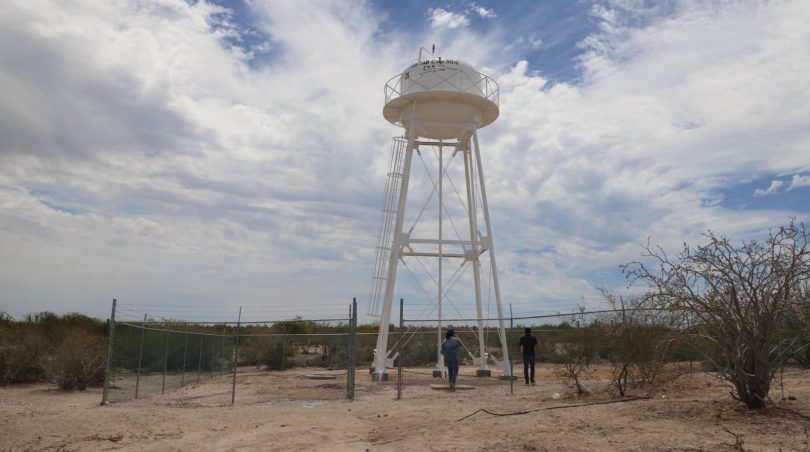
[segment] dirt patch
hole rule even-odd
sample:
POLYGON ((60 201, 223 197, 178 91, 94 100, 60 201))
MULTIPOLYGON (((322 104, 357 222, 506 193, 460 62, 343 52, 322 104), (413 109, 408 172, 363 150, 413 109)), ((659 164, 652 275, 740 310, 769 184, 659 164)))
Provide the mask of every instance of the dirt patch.
MULTIPOLYGON (((295 400, 213 407, 132 406, 124 405, 99 406, 101 390, 63 393, 44 385, 0 388, 0 451, 35 450, 55 451, 126 450, 264 450, 441 451, 460 450, 501 451, 642 450, 646 451, 749 450, 773 450, 810 451, 810 370, 784 375, 784 399, 778 401, 783 408, 752 412, 729 397, 727 385, 705 374, 685 375, 663 384, 634 388, 631 395, 651 398, 623 403, 583 406, 550 410, 543 408, 607 400, 608 394, 596 394, 583 399, 565 398, 555 401, 542 394, 522 393, 511 396, 480 394, 474 397, 413 397, 397 401, 394 386, 358 386, 358 400, 351 402, 340 400, 315 401, 295 400), (457 420, 482 408, 494 413, 532 412, 523 415, 495 416, 481 412, 461 421, 457 420)), ((781 399, 782 391, 777 382, 771 396, 781 399)))

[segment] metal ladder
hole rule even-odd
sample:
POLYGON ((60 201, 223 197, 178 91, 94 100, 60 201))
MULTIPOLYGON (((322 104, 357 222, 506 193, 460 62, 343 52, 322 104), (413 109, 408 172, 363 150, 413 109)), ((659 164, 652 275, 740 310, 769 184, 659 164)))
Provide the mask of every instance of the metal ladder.
POLYGON ((370 296, 367 315, 379 318, 381 314, 381 308, 386 289, 389 261, 393 243, 394 224, 398 213, 397 207, 400 189, 402 185, 403 169, 403 162, 408 140, 404 137, 395 137, 393 140, 389 165, 388 178, 385 190, 383 206, 381 212, 375 252, 375 256, 371 279, 370 296))

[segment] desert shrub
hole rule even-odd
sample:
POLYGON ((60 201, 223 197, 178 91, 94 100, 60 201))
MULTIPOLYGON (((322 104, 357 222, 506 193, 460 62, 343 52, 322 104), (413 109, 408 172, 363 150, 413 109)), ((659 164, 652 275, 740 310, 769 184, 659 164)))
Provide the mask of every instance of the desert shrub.
MULTIPOLYGON (((583 327, 585 328, 567 329, 559 342, 557 342, 553 352, 553 361, 556 363, 554 369, 555 375, 568 379, 573 382, 576 387, 578 395, 582 395, 585 391, 580 382, 580 374, 592 364, 596 356, 596 329, 591 327, 583 327)), ((580 314, 572 314, 572 320, 575 321, 584 315, 580 314)))
POLYGON ((732 395, 751 409, 765 407, 772 380, 790 358, 802 350, 801 345, 807 336, 808 305, 802 290, 810 280, 810 238, 803 224, 793 221, 770 231, 766 240, 749 240, 734 244, 727 238, 709 231, 704 235, 708 243, 694 247, 685 244, 678 256, 671 257, 660 248, 645 246, 642 256, 654 262, 654 268, 639 262, 624 265, 623 270, 630 280, 644 282, 650 287, 645 301, 648 305, 683 314, 688 323, 697 326, 693 332, 714 345, 700 350, 704 357, 733 388, 732 395))
POLYGON ((104 380, 105 354, 104 342, 99 340, 99 337, 82 330, 73 330, 67 334, 61 344, 57 346, 47 366, 49 375, 61 389, 68 390, 78 389, 83 390, 90 386, 102 385, 104 380))
MULTIPOLYGON (((263 356, 262 360, 267 367, 268 370, 283 370, 285 367, 285 345, 283 337, 282 339, 270 340, 264 341, 262 351, 263 356)), ((291 352, 292 354, 292 347, 290 347, 291 352)))
POLYGON ((603 295, 614 310, 601 316, 599 323, 605 328, 605 344, 604 355, 611 364, 612 381, 620 396, 625 396, 629 384, 633 383, 641 385, 655 383, 665 363, 667 351, 680 334, 673 328, 677 321, 677 316, 666 310, 649 310, 644 307, 641 299, 626 300, 607 290, 601 289, 603 295))
POLYGON ((43 381, 47 378, 43 366, 43 362, 49 348, 47 337, 39 330, 23 324, 12 324, 4 327, 0 334, 0 382, 9 383, 29 383, 43 381))
MULTIPOLYGON (((75 345, 78 337, 90 348, 94 350, 93 358, 77 359, 86 364, 93 362, 90 366, 93 370, 94 377, 80 379, 82 385, 102 383, 103 379, 103 367, 105 363, 106 337, 107 325, 103 322, 80 314, 72 313, 60 316, 50 312, 44 312, 37 314, 28 314, 19 322, 5 316, 0 323, 0 383, 25 383, 38 382, 54 379, 62 387, 62 374, 66 375, 77 372, 71 369, 70 349, 75 345)), ((78 382, 72 385, 78 387, 78 382)))
MULTIPOLYGON (((359 367, 364 367, 372 365, 374 358, 374 351, 376 347, 378 325, 368 324, 364 325, 358 325, 357 329, 356 344, 356 365, 359 367)), ((394 344, 396 340, 393 335, 389 335, 389 344, 394 344)), ((391 324, 390 331, 397 331, 396 327, 391 324)))
POLYGON ((271 346, 271 337, 265 336, 261 337, 256 337, 240 338, 239 351, 238 355, 239 359, 239 365, 255 365, 259 369, 264 362, 265 357, 269 351, 271 346))

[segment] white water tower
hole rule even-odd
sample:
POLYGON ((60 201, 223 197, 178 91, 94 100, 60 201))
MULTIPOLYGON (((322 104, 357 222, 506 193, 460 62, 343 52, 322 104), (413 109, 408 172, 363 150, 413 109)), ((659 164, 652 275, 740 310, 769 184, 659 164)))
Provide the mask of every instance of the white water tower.
POLYGON ((389 323, 398 323, 391 317, 398 267, 403 266, 411 273, 412 267, 430 272, 423 280, 430 284, 431 288, 420 286, 428 303, 424 319, 438 319, 435 376, 441 375, 444 365, 439 349, 448 320, 466 318, 453 314, 464 312, 464 304, 474 304, 478 348, 475 355, 468 351, 479 376, 491 376, 490 363, 505 377, 511 377, 493 240, 477 131, 495 121, 499 115, 497 83, 463 61, 432 57, 424 58, 421 48, 419 59, 386 83, 383 115, 388 121, 405 129, 403 136, 394 138, 377 243, 368 314, 381 320, 373 367, 374 379, 384 379, 386 368, 393 367, 396 351, 388 348, 389 323), (497 318, 495 323, 500 344, 500 357, 487 352, 485 305, 491 309, 493 294, 497 318), (415 167, 427 176, 420 180, 414 179, 415 167), (428 199, 409 200, 410 192, 428 199), (457 295, 460 286, 467 286, 467 294, 457 295), (417 181, 427 186, 416 186, 417 181))

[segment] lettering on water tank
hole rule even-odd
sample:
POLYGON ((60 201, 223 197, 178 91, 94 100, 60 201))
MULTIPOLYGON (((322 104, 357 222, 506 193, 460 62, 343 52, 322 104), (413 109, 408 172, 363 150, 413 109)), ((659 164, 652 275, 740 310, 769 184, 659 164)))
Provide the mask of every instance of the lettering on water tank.
POLYGON ((408 68, 412 68, 418 66, 432 65, 439 64, 453 65, 457 65, 460 63, 456 60, 445 60, 440 59, 436 60, 427 60, 420 62, 414 63, 408 68))
MULTIPOLYGON (((440 63, 436 62, 428 62, 427 65, 424 61, 420 69, 420 74, 448 71, 448 70, 455 71, 459 69, 457 66, 449 66, 441 63, 447 63, 445 62, 440 63)), ((453 64, 457 64, 457 62, 453 62, 453 64)))

